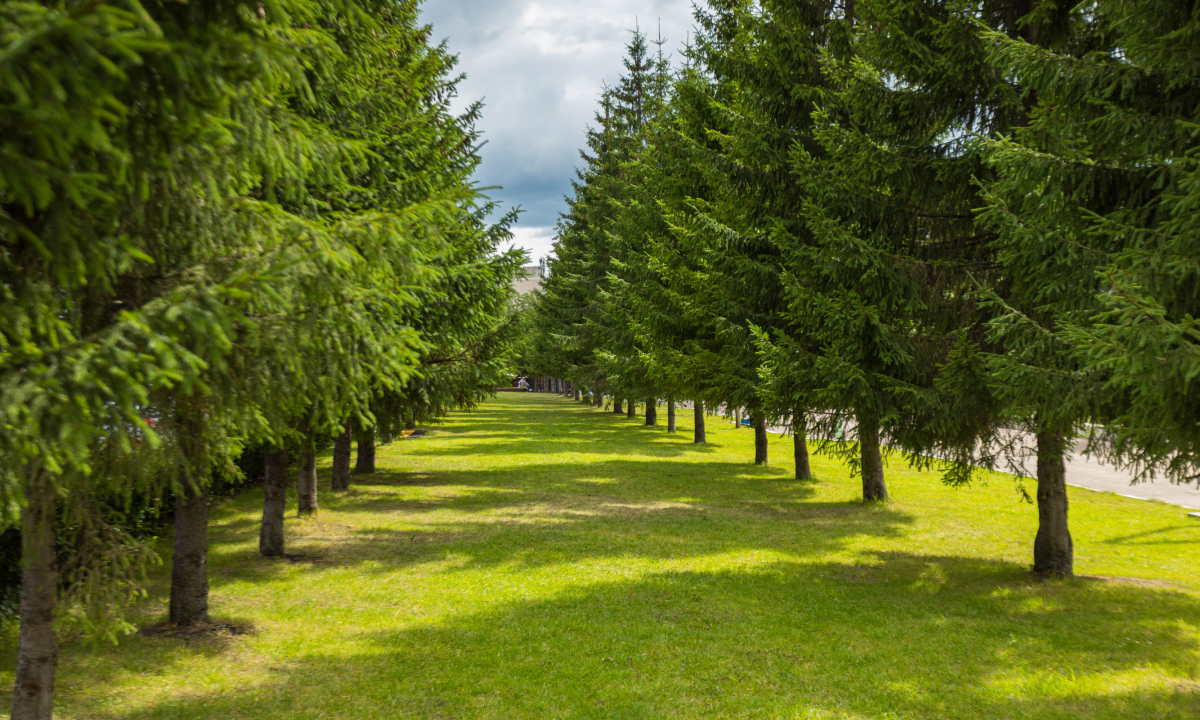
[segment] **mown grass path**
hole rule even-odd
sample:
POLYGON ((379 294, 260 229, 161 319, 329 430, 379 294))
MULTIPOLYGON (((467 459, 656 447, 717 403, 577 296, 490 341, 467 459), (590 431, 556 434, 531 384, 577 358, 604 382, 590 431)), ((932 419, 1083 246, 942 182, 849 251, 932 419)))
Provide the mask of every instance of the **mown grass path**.
MULTIPOLYGON (((771 437, 772 467, 753 467, 752 433, 710 419, 708 447, 690 444, 690 417, 682 413, 679 436, 549 395, 504 394, 473 414, 457 414, 427 435, 380 448, 381 471, 337 498, 324 491, 319 517, 287 520, 289 551, 310 557, 297 562, 262 560, 256 553, 261 494, 250 492, 215 510, 210 563, 215 616, 253 622, 257 635, 199 641, 134 636, 98 653, 70 643, 61 652, 59 718, 496 718, 1200 718, 1200 524, 1173 507, 1071 488, 1078 572, 1107 578, 1035 583, 1027 572, 1037 510, 1020 501, 1007 475, 968 489, 952 490, 892 459, 888 481, 895 501, 885 507, 861 506, 856 482, 839 461, 814 458, 815 483, 791 480, 790 438, 771 437)), ((140 620, 150 622, 165 615, 165 571, 140 620)), ((3 639, 4 682, 11 687, 15 632, 3 639)))

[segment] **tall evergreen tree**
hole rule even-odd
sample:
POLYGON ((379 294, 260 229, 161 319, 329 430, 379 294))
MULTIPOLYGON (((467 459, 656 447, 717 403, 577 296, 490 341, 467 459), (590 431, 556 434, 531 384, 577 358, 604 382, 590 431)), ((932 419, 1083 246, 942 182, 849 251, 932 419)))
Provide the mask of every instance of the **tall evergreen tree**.
POLYGON ((1002 370, 1027 378, 1059 407, 1066 397, 1078 408, 1058 423, 1065 443, 1079 420, 1103 421, 1105 431, 1091 434, 1090 451, 1139 470, 1142 479, 1163 470, 1173 481, 1195 480, 1197 459, 1196 344, 1197 222, 1196 124, 1200 86, 1196 81, 1198 17, 1193 3, 1097 1, 1078 8, 1062 21, 1073 30, 1073 42, 1064 50, 1041 47, 1037 40, 989 34, 991 62, 1020 82, 1029 112, 1028 126, 987 146, 988 159, 999 175, 988 187, 988 221, 999 233, 1001 258, 1012 271, 1014 297, 1007 297, 996 327, 1021 353, 1002 370))
MULTIPOLYGON (((338 107, 378 119, 406 105, 434 107, 447 55, 435 59, 429 96, 408 97, 413 54, 402 52, 424 42, 412 5, 378 7, 384 31, 358 7, 152 4, 129 12, 94 3, 71 6, 6 6, 0 14, 0 31, 11 49, 0 62, 7 161, 0 175, 3 286, 8 309, 0 327, 0 414, 4 419, 0 484, 6 511, 23 503, 27 560, 14 718, 50 717, 53 690, 55 591, 61 580, 87 610, 100 609, 106 596, 127 595, 137 554, 107 553, 116 581, 104 583, 85 557, 72 556, 61 572, 54 564, 54 515, 71 513, 68 524, 119 545, 127 541, 87 503, 98 488, 121 494, 165 476, 178 495, 177 560, 172 583, 172 619, 201 622, 206 612, 204 490, 210 476, 248 440, 263 438, 279 444, 341 421, 348 407, 365 416, 374 390, 408 380, 425 345, 411 322, 414 292, 431 277, 422 258, 445 256, 445 234, 473 211, 464 172, 423 175, 373 161, 384 142, 338 114, 338 107), (384 92, 339 106, 362 74, 394 74, 384 92)), ((472 156, 462 129, 424 136, 429 158, 472 156)), ((495 287, 512 258, 490 262, 495 287)), ((282 551, 282 533, 264 533, 264 540, 282 551)), ((445 112, 433 111, 425 128, 444 123, 445 112)), ((269 479, 279 476, 281 453, 275 452, 269 479)))

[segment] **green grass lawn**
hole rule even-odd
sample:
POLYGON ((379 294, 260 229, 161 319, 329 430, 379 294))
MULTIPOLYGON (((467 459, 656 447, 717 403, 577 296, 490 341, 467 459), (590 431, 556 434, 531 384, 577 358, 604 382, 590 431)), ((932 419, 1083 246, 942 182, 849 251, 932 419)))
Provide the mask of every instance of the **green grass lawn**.
MULTIPOLYGON (((324 491, 319 517, 287 520, 289 550, 309 558, 269 562, 256 555, 261 493, 249 492, 214 510, 210 562, 213 614, 254 624, 255 635, 190 641, 134 636, 98 653, 68 642, 61 650, 57 699, 60 718, 460 718, 1200 718, 1200 524, 1177 507, 1070 488, 1077 573, 1095 577, 1041 584, 1028 575, 1037 509, 1021 501, 1009 475, 967 489, 951 489, 893 459, 887 471, 892 504, 863 507, 857 482, 841 462, 815 456, 813 483, 792 480, 791 439, 771 436, 772 467, 753 466, 753 433, 710 417, 707 447, 691 444, 691 412, 682 412, 677 436, 550 395, 504 394, 475 413, 455 415, 427 435, 380 448, 380 470, 337 498, 324 491)), ((136 621, 160 621, 166 612, 166 568, 136 621)), ((3 683, 12 687, 16 630, 3 635, 3 683)))

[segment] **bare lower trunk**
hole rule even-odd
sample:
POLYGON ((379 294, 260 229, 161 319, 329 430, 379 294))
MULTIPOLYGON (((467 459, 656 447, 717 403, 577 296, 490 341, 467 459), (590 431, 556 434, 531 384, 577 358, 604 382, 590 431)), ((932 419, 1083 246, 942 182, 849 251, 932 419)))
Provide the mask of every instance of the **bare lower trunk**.
POLYGON ((614 396, 613 399, 613 412, 616 414, 620 414, 624 412, 621 398, 614 396))
POLYGON ((1069 577, 1073 575, 1073 544, 1068 525, 1068 501, 1065 480, 1065 466, 1063 454, 1064 438, 1062 434, 1054 431, 1042 431, 1037 434, 1037 495, 1039 523, 1034 546, 1034 573, 1059 577, 1069 577))
POLYGON ((336 437, 334 448, 331 486, 334 491, 348 490, 350 486, 350 466, 352 451, 352 430, 348 421, 346 429, 336 437))
POLYGON ((667 402, 667 432, 673 434, 677 432, 676 423, 676 406, 674 398, 670 397, 667 402))
POLYGON ((694 444, 706 444, 705 420, 705 416, 703 408, 703 402, 699 400, 694 400, 694 444))
POLYGON ((314 515, 318 510, 317 478, 315 458, 315 448, 310 444, 303 450, 297 478, 298 498, 298 515, 314 515))
POLYGON ((634 419, 636 416, 636 401, 632 398, 628 398, 626 405, 626 415, 627 419, 634 419))
POLYGON ((795 480, 812 480, 806 437, 806 419, 797 411, 792 417, 794 440, 795 480))
POLYGON ((645 422, 645 426, 656 426, 657 422, 657 417, 656 398, 649 397, 646 399, 645 422))
POLYGON ((752 426, 755 432, 755 465, 766 465, 768 461, 768 440, 765 419, 760 412, 753 412, 751 415, 752 426))
POLYGON ((358 450, 356 464, 354 472, 362 474, 368 474, 376 472, 375 454, 375 430, 373 426, 365 431, 358 442, 358 450))
POLYGON ((56 515, 54 486, 35 471, 27 475, 27 503, 22 512, 22 579, 20 609, 20 626, 14 694, 11 718, 15 720, 52 720, 53 694, 57 657, 57 643, 53 623, 55 611, 58 571, 56 559, 55 528, 56 515))
POLYGON ((172 560, 169 612, 169 623, 180 627, 206 623, 208 619, 208 589, 207 566, 208 524, 207 487, 185 488, 182 494, 177 495, 174 522, 174 540, 172 560))
POLYGON ((260 533, 260 554, 267 557, 278 557, 284 554, 284 522, 288 461, 286 451, 276 450, 266 454, 265 461, 264 490, 264 505, 260 533))
POLYGON ((593 399, 595 407, 599 408, 603 408, 603 396, 600 392, 595 392, 593 399))
POLYGON ((888 500, 880 447, 878 419, 868 413, 859 413, 857 417, 863 492, 863 499, 867 501, 888 500))

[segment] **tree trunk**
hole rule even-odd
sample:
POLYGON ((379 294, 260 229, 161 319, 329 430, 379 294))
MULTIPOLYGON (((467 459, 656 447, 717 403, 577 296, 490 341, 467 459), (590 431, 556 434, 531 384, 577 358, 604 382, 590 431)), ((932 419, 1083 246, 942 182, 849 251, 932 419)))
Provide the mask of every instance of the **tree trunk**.
POLYGON ((346 429, 336 437, 334 449, 331 487, 335 491, 340 491, 350 489, 350 464, 352 452, 352 431, 350 421, 347 421, 346 429))
POLYGON ((705 420, 705 416, 703 408, 703 402, 699 400, 694 400, 694 444, 706 444, 705 420))
POLYGON ((288 460, 286 451, 275 450, 266 454, 265 461, 264 490, 264 506, 260 532, 260 554, 267 557, 278 557, 284 554, 284 522, 288 460))
POLYGON ((768 437, 765 423, 765 419, 760 412, 756 411, 751 413, 751 420, 752 426, 755 432, 755 465, 766 465, 768 462, 768 437))
POLYGON ((879 439, 878 419, 867 413, 859 413, 857 418, 858 426, 857 431, 859 440, 863 495, 864 501, 887 500, 888 496, 885 481, 879 439))
POLYGON ((795 480, 812 480, 806 437, 806 420, 800 412, 795 411, 792 418, 794 441, 795 480))
POLYGON ((676 411, 675 402, 673 397, 669 397, 667 403, 667 416, 668 420, 667 425, 667 431, 669 434, 673 434, 677 432, 676 425, 676 411))
POLYGON ((358 442, 358 451, 354 473, 369 474, 376 472, 375 455, 375 428, 373 426, 365 431, 358 442))
POLYGON ((303 451, 297 478, 298 498, 298 515, 314 515, 318 509, 317 476, 315 461, 316 450, 311 444, 311 438, 303 451))
POLYGON ((598 391, 594 393, 593 401, 594 399, 594 406, 598 408, 603 408, 603 394, 598 391))
POLYGON ((208 580, 207 576, 208 516, 208 489, 203 485, 199 488, 185 487, 182 493, 177 495, 174 522, 174 537, 169 608, 169 624, 180 627, 206 623, 208 619, 208 580))
POLYGON ((645 423, 646 426, 656 426, 657 420, 656 398, 650 397, 646 398, 645 423))
POLYGON ((616 414, 620 414, 624 412, 621 398, 614 395, 613 400, 613 412, 616 414))
POLYGON ((1037 434, 1037 495, 1039 522, 1034 548, 1034 573, 1058 577, 1071 577, 1073 573, 1073 544, 1068 525, 1068 500, 1065 481, 1065 466, 1063 454, 1064 436, 1056 431, 1044 430, 1037 434))
POLYGON ((627 398, 626 409, 626 415, 627 419, 632 419, 636 418, 636 401, 631 397, 627 398))
POLYGON ((54 484, 40 477, 42 473, 34 471, 26 475, 27 504, 22 512, 22 580, 20 606, 20 626, 14 694, 11 718, 15 720, 52 720, 53 694, 57 657, 57 642, 53 624, 55 610, 58 574, 55 535, 56 514, 54 484))
POLYGON ((581 393, 578 387, 573 388, 575 402, 579 402, 583 399, 581 393))

